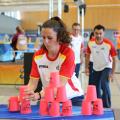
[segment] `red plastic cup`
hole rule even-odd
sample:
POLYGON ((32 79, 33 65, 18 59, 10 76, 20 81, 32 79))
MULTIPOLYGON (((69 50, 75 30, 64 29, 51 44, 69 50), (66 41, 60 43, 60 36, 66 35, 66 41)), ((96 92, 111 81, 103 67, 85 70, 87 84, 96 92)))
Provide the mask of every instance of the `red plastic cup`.
POLYGON ((50 75, 50 81, 49 86, 54 88, 55 87, 59 87, 60 85, 60 83, 59 72, 51 72, 50 75))
POLYGON ((40 101, 39 114, 45 116, 43 115, 48 115, 48 103, 45 99, 41 99, 40 101))
POLYGON ((46 87, 45 89, 45 93, 44 97, 47 102, 52 102, 54 99, 54 92, 53 88, 49 87, 46 87))
POLYGON ((96 86, 92 85, 88 85, 86 96, 86 100, 90 102, 92 102, 96 100, 97 99, 96 86))
POLYGON ((8 107, 10 112, 15 112, 20 111, 20 107, 19 100, 18 96, 13 96, 9 98, 9 106, 8 107))
POLYGON ((103 104, 102 99, 96 99, 98 100, 94 101, 93 106, 93 114, 98 115, 102 115, 104 112, 103 104))
POLYGON ((25 89, 27 89, 27 85, 23 85, 25 86, 20 86, 19 91, 20 102, 21 101, 25 99, 22 97, 26 96, 25 89))
POLYGON ((29 100, 22 100, 21 102, 20 113, 23 114, 30 114, 32 112, 30 102, 29 100))
POLYGON ((57 101, 53 101, 50 106, 49 111, 49 115, 52 116, 60 116, 60 107, 58 102, 57 101))
POLYGON ((67 100, 69 101, 64 102, 62 106, 62 116, 71 116, 72 114, 72 104, 71 100, 67 100))
POLYGON ((56 101, 61 102, 65 102, 69 99, 67 99, 66 90, 65 86, 61 86, 60 88, 59 86, 57 90, 56 101))
POLYGON ((82 108, 81 113, 84 115, 92 115, 92 107, 91 102, 84 100, 82 102, 82 108))

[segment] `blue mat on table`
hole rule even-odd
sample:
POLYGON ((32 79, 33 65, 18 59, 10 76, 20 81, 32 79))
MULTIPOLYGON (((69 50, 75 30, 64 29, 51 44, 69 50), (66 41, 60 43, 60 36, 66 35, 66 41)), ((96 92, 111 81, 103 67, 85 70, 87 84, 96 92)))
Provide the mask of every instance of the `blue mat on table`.
POLYGON ((7 105, 0 105, 0 119, 10 119, 25 120, 38 120, 42 119, 47 120, 47 119, 58 120, 72 120, 72 119, 76 120, 80 119, 81 120, 114 120, 114 114, 112 110, 110 109, 105 110, 103 115, 98 115, 100 116, 95 115, 85 116, 86 115, 81 115, 81 108, 79 107, 73 106, 73 115, 71 116, 61 116, 57 117, 45 116, 41 116, 38 114, 39 106, 37 105, 32 106, 32 112, 31 114, 27 114, 25 115, 21 114, 18 112, 13 112, 13 113, 8 111, 8 109, 7 105))

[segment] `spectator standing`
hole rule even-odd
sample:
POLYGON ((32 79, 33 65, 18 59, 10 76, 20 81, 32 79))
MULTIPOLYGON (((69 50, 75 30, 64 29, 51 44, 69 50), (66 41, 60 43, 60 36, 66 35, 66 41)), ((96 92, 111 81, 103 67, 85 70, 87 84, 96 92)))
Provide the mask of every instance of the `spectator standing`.
POLYGON ((118 58, 120 61, 120 35, 117 39, 117 50, 118 58))
MULTIPOLYGON (((88 84, 91 85, 93 81, 93 59, 91 54, 90 56, 89 69, 89 79, 88 84)), ((89 40, 91 40, 94 36, 94 32, 91 32, 89 40)))
POLYGON ((87 75, 89 71, 89 67, 90 55, 91 53, 93 60, 93 85, 97 86, 96 87, 97 92, 97 96, 98 98, 102 98, 103 102, 103 106, 107 108, 110 108, 111 106, 111 95, 109 83, 111 79, 112 82, 114 78, 115 67, 116 63, 116 52, 115 48, 113 44, 109 39, 105 38, 104 37, 105 27, 101 25, 96 25, 94 28, 94 38, 89 41, 88 44, 86 53, 85 67, 85 71, 87 75))
POLYGON ((76 77, 78 78, 79 77, 80 67, 81 63, 82 65, 83 57, 83 39, 81 35, 80 34, 80 24, 78 23, 73 23, 72 28, 72 35, 71 33, 72 43, 71 41, 72 48, 74 52, 75 56, 75 62, 76 66, 75 69, 76 77))
MULTIPOLYGON (((17 45, 18 39, 20 35, 24 35, 24 31, 22 27, 21 26, 17 26, 16 28, 16 32, 13 37, 12 40, 12 41, 11 45, 14 51, 18 50, 17 45)), ((16 58, 17 53, 16 51, 14 57, 12 61, 15 62, 15 58, 16 58)))

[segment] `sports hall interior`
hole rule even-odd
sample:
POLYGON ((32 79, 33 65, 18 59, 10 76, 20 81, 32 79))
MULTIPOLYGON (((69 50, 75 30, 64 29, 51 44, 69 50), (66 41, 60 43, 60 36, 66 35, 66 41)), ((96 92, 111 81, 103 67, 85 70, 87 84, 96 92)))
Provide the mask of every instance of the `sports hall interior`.
MULTIPOLYGON (((51 17, 60 15, 60 16, 66 25, 69 32, 71 32, 71 27, 74 22, 79 22, 81 26, 81 32, 85 39, 85 47, 87 44, 87 42, 89 38, 90 33, 93 29, 95 25, 99 24, 104 25, 106 29, 105 36, 112 40, 112 43, 113 41, 115 48, 117 43, 116 42, 117 38, 120 34, 120 14, 119 16, 120 8, 120 0, 85 0, 84 3, 84 15, 81 14, 83 13, 79 10, 78 12, 78 3, 74 0, 62 0, 62 8, 60 14, 58 11, 58 2, 54 0, 53 5, 52 13, 50 13, 50 6, 49 8, 50 1, 48 0, 27 0, 23 1, 17 0, 0 0, 0 37, 0 47, 4 44, 9 44, 11 39, 11 36, 15 33, 15 29, 17 25, 21 25, 24 29, 26 33, 27 34, 31 37, 30 41, 30 45, 35 46, 37 39, 37 34, 39 34, 39 38, 42 43, 39 30, 42 23, 51 17), (19 11, 20 19, 13 18, 4 14, 7 12, 11 11, 19 11), (8 34, 9 38, 6 42, 3 39, 6 34, 8 34)), ((12 59, 11 56, 6 60, 7 55, 4 59, 3 55, 0 55, 0 104, 8 104, 8 99, 9 97, 14 95, 18 95, 20 85, 23 85, 28 82, 30 69, 29 70, 30 65, 27 66, 27 64, 31 64, 31 52, 26 53, 25 55, 23 51, 18 57, 15 62, 11 62, 12 59)), ((110 82, 111 93, 112 99, 112 109, 116 109, 116 120, 120 120, 120 85, 120 61, 117 57, 117 63, 115 73, 115 77, 113 82, 110 82)), ((88 76, 85 75, 85 66, 84 61, 81 67, 80 74, 79 78, 82 84, 82 88, 83 88, 86 93, 86 91, 88 83, 88 76)), ((0 50, 0 54, 3 54, 1 48, 0 50)))

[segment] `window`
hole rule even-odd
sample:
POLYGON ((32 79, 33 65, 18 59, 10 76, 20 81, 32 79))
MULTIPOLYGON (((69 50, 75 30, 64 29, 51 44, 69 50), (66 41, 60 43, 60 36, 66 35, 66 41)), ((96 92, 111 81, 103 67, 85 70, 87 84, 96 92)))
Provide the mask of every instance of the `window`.
POLYGON ((4 13, 4 15, 14 18, 18 19, 16 20, 21 20, 20 11, 10 11, 6 12, 1 12, 1 14, 4 13))

